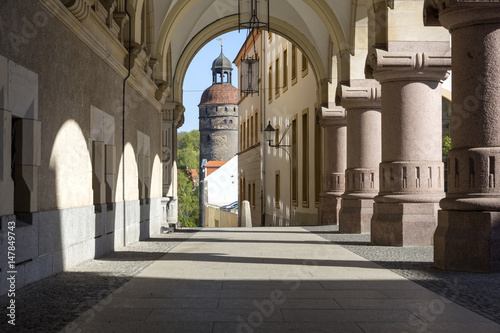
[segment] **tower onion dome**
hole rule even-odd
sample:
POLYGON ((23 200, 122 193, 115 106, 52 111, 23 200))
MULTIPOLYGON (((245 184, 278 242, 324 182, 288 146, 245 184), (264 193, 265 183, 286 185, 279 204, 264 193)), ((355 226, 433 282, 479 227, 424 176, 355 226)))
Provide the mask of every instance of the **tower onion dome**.
POLYGON ((225 56, 223 53, 222 46, 221 48, 221 52, 219 56, 213 61, 212 67, 212 71, 221 70, 227 70, 232 71, 233 69, 231 61, 226 57, 225 56))
POLYGON ((212 104, 237 104, 239 99, 238 94, 238 89, 232 86, 232 70, 233 70, 231 61, 223 55, 223 47, 221 44, 221 54, 213 61, 212 68, 213 84, 204 91, 199 105, 212 104))

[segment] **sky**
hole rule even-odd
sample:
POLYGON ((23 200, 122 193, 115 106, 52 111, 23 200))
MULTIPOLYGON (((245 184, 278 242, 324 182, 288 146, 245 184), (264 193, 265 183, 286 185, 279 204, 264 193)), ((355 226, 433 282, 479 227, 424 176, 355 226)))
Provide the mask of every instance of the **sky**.
MULTIPOLYGON (((188 132, 199 128, 198 116, 199 112, 198 105, 200 101, 203 91, 212 85, 212 73, 211 69, 212 63, 220 54, 220 41, 213 39, 202 48, 196 55, 189 67, 185 77, 183 88, 183 104, 186 109, 185 114, 185 121, 183 126, 179 128, 179 132, 183 131, 188 132)), ((234 61, 246 38, 247 34, 247 30, 242 30, 239 34, 237 30, 222 35, 216 38, 223 38, 222 42, 223 46, 224 54, 230 61, 234 61)), ((232 82, 236 88, 238 85, 238 72, 236 67, 233 63, 232 82)))

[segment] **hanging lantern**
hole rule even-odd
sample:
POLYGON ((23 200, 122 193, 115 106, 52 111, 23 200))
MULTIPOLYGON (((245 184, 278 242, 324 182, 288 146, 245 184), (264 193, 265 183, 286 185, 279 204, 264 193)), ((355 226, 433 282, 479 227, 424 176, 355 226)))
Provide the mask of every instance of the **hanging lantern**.
POLYGON ((269 32, 269 0, 238 0, 239 29, 262 29, 266 28, 269 32))
POLYGON ((251 94, 257 93, 258 95, 259 89, 259 63, 258 59, 246 58, 247 59, 242 59, 241 63, 240 70, 242 74, 241 91, 242 93, 251 94))

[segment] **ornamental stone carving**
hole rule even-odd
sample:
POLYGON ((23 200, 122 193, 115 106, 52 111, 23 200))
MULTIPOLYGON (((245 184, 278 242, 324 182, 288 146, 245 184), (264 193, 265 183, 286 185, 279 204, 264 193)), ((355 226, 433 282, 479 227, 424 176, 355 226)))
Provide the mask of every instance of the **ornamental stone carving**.
POLYGON ((85 20, 89 15, 90 14, 91 6, 94 5, 94 0, 60 0, 76 18, 81 21, 85 20))

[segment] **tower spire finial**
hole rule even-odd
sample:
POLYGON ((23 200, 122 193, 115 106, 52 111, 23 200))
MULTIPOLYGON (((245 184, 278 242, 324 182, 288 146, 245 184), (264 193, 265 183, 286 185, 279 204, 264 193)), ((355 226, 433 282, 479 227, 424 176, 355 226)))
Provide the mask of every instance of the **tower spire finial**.
POLYGON ((222 44, 223 38, 217 38, 216 40, 221 42, 220 47, 221 45, 221 54, 223 50, 223 42, 222 44))

